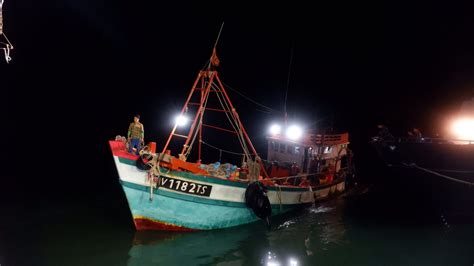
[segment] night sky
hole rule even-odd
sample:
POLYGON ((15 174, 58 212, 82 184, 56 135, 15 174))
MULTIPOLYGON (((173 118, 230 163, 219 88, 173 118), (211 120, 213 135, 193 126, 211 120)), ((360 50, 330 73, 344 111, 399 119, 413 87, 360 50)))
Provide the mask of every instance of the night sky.
POLYGON ((221 23, 225 24, 217 49, 221 64, 219 69, 222 80, 236 90, 277 111, 267 112, 233 92, 229 93, 256 146, 265 151, 264 135, 270 123, 281 120, 291 52, 293 56, 287 106, 290 120, 322 130, 332 127, 338 131, 349 131, 356 156, 361 164, 370 164, 370 136, 376 133, 375 126, 381 122, 400 135, 413 127, 420 127, 426 135, 439 132, 444 118, 458 110, 462 101, 474 97, 474 18, 471 6, 425 3, 421 4, 381 3, 326 3, 296 4, 226 2, 175 2, 100 0, 15 1, 6 0, 4 6, 4 30, 15 46, 10 64, 0 61, 0 74, 2 134, 2 201, 14 203, 39 199, 48 201, 99 197, 103 192, 119 191, 117 178, 107 141, 118 135, 124 135, 135 113, 141 114, 147 141, 155 140, 161 148, 171 127, 171 119, 180 108, 198 72, 209 58, 221 23))

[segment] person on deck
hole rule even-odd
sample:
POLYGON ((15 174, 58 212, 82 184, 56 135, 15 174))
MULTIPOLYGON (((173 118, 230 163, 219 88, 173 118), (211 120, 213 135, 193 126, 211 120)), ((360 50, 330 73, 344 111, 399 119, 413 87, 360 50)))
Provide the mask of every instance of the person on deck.
POLYGON ((300 168, 299 168, 297 163, 295 162, 293 162, 290 169, 290 176, 294 177, 294 180, 293 184, 296 185, 298 185, 301 181, 301 177, 299 176, 296 175, 298 175, 300 171, 300 168), (295 177, 293 176, 297 176, 296 177, 295 177))
POLYGON ((413 131, 414 136, 416 140, 421 141, 423 137, 421 132, 418 128, 414 128, 413 131))
POLYGON ((140 116, 138 114, 134 116, 134 122, 132 122, 129 126, 128 133, 129 149, 129 153, 133 153, 133 149, 136 148, 136 153, 134 154, 138 155, 142 145, 144 141, 144 129, 143 124, 139 122, 140 116))
POLYGON ((409 140, 414 141, 422 141, 423 139, 421 131, 417 128, 413 128, 413 130, 408 132, 408 136, 409 140))
POLYGON ((379 129, 379 134, 378 132, 379 137, 383 140, 392 140, 394 139, 393 135, 389 132, 388 128, 384 125, 381 125, 381 124, 376 127, 379 129))
POLYGON ((239 170, 239 179, 247 179, 248 177, 249 171, 248 166, 246 162, 244 162, 243 161, 242 166, 239 170))

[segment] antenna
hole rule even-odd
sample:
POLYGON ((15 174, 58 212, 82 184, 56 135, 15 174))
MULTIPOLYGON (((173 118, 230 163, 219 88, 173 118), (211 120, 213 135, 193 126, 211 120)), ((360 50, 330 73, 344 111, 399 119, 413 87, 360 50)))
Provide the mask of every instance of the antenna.
POLYGON ((287 99, 289 86, 290 80, 292 63, 293 57, 294 48, 292 45, 291 49, 289 67, 287 81, 286 92, 285 90, 284 108, 284 122, 286 126, 287 124, 288 117, 287 112, 287 99))
POLYGON ((217 45, 222 31, 223 30, 224 22, 222 22, 222 24, 218 34, 218 36, 215 43, 213 48, 216 48, 217 45))

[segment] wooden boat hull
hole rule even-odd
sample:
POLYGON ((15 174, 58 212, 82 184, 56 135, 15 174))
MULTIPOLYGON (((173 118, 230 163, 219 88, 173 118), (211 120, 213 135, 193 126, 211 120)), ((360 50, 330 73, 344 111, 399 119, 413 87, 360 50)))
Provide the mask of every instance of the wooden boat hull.
POLYGON ((438 140, 430 140, 422 142, 397 141, 376 141, 372 142, 380 157, 383 161, 391 170, 388 174, 386 179, 390 186, 395 191, 403 191, 404 198, 408 198, 418 201, 427 201, 430 205, 437 206, 442 209, 459 211, 472 214, 474 209, 474 186, 469 184, 474 184, 474 145, 470 144, 462 145, 450 142, 438 140))
MULTIPOLYGON (((157 188, 151 189, 147 171, 140 170, 135 166, 137 158, 117 149, 116 143, 110 142, 114 157, 115 165, 133 217, 136 229, 145 230, 189 231, 219 229, 246 224, 260 220, 245 204, 245 193, 248 183, 212 177, 197 175, 182 171, 165 171, 159 178, 157 188)), ((303 187, 268 186, 268 196, 272 209, 272 216, 280 214, 299 208, 310 205, 315 201, 325 199, 345 190, 345 179, 340 179, 335 182, 317 188, 303 187)))
POLYGON ((445 141, 436 140, 428 141, 411 142, 405 141, 376 141, 372 142, 380 157, 388 167, 399 168, 414 168, 419 167, 419 170, 426 169, 440 174, 445 175, 467 182, 474 183, 474 145, 470 144, 463 145, 445 141))

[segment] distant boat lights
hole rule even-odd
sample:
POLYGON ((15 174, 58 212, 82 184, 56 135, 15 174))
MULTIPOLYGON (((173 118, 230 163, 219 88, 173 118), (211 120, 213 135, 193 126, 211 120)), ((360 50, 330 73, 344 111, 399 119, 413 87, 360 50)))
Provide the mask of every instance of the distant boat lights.
POLYGON ((474 119, 470 118, 462 118, 455 120, 452 124, 452 128, 451 126, 452 131, 458 139, 463 140, 474 140, 474 119))

